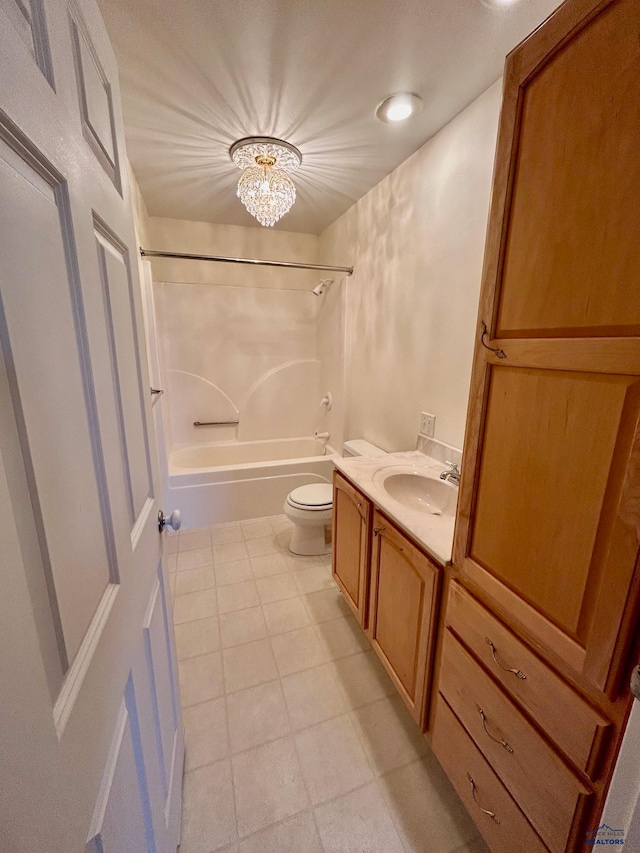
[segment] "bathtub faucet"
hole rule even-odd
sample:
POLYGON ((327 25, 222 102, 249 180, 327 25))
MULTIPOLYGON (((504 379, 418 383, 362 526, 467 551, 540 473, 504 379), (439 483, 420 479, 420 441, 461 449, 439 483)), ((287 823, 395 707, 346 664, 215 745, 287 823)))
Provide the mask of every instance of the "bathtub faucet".
POLYGON ((330 436, 330 432, 320 432, 316 431, 314 434, 316 439, 321 440, 328 440, 330 436))

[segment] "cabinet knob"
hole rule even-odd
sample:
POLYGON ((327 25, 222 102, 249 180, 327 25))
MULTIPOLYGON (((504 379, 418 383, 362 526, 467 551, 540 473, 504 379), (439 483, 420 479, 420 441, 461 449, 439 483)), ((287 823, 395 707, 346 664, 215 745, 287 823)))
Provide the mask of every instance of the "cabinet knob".
POLYGON ((373 533, 377 536, 379 532, 383 531, 387 528, 384 526, 381 526, 374 528, 373 533))

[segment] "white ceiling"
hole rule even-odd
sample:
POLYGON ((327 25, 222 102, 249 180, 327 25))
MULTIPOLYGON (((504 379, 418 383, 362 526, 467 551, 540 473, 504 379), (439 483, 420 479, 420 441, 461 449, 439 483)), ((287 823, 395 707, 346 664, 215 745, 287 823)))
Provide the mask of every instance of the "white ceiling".
POLYGON ((557 0, 521 0, 510 7, 494 8, 477 0, 182 0, 99 0, 119 63, 129 157, 151 216, 258 226, 234 195, 239 172, 227 156, 230 144, 246 135, 270 135, 288 140, 302 150, 303 164, 294 177, 299 200, 277 226, 285 230, 319 233, 418 148, 500 76, 505 55, 558 5, 557 0), (383 98, 399 90, 419 93, 426 104, 421 114, 401 125, 380 124, 374 110, 383 98))

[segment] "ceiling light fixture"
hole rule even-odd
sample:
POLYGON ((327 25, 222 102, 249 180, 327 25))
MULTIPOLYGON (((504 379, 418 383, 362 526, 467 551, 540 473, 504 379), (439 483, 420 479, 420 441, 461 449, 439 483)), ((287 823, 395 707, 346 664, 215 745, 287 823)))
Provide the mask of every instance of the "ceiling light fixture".
POLYGON ((238 182, 237 195, 250 214, 254 216, 263 226, 272 226, 285 214, 289 211, 296 199, 296 188, 288 173, 294 172, 300 165, 303 159, 300 151, 288 142, 270 137, 249 137, 236 141, 229 150, 232 161, 243 172, 238 182))
POLYGON ((495 10, 505 10, 512 6, 516 5, 520 0, 481 0, 482 4, 490 9, 495 10))
POLYGON ((403 121, 417 114, 422 110, 424 105, 422 99, 417 95, 413 93, 397 93, 383 100, 376 110, 376 117, 382 122, 391 124, 403 121))

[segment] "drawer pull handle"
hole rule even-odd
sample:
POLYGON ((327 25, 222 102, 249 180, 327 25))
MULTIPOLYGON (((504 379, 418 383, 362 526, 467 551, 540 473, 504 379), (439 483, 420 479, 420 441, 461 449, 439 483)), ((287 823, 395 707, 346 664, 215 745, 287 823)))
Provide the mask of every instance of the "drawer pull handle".
POLYGON ((473 779, 469 773, 467 773, 467 778, 471 786, 472 791, 472 795, 475 803, 480 810, 482 812, 491 818, 495 823, 500 824, 500 822, 497 818, 495 812, 488 810, 484 808, 478 803, 476 795, 476 785, 473 779))
POLYGON ((487 719, 484 711, 480 706, 476 705, 476 707, 481 717, 484 730, 488 737, 495 742, 500 744, 506 751, 513 754, 514 750, 507 741, 494 737, 489 731, 487 727, 487 719))
POLYGON ((496 649, 492 641, 488 637, 484 637, 491 650, 492 656, 496 664, 505 671, 513 673, 518 679, 526 680, 527 676, 519 669, 515 668, 511 668, 505 665, 498 659, 496 649))
POLYGON ((373 533, 377 536, 380 532, 385 530, 387 528, 384 526, 381 526, 374 528, 373 533))
POLYGON ((357 505, 357 510, 363 522, 366 521, 366 517, 362 511, 362 502, 358 500, 357 505))

